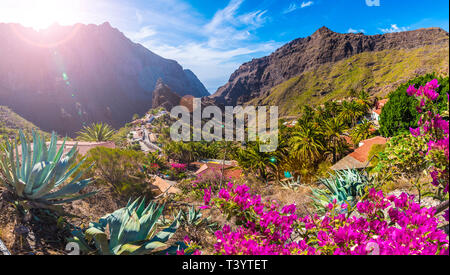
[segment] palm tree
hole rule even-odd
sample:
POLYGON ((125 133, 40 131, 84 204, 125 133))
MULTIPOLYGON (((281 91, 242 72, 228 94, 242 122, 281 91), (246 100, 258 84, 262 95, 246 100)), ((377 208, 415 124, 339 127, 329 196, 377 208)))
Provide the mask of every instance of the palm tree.
POLYGON ((341 105, 339 104, 335 101, 328 101, 324 103, 325 112, 330 116, 328 117, 333 117, 338 115, 340 113, 341 109, 341 105))
POLYGON ((370 94, 364 90, 363 90, 359 93, 358 98, 358 102, 361 104, 368 110, 371 108, 371 103, 372 103, 370 99, 370 94))
POLYGON ((88 141, 101 142, 106 141, 110 141, 113 137, 116 132, 112 127, 105 123, 92 123, 92 124, 88 126, 84 126, 81 131, 76 134, 78 134, 78 138, 79 140, 88 141))
POLYGON ((276 161, 274 161, 274 156, 272 154, 260 151, 260 142, 250 142, 245 149, 238 149, 236 154, 236 158, 240 166, 245 169, 255 174, 261 180, 266 181, 270 176, 276 169, 276 161))
POLYGON ((352 127, 356 125, 357 120, 366 113, 365 107, 353 100, 349 102, 345 101, 344 101, 342 105, 342 110, 340 114, 339 113, 339 118, 341 119, 352 126, 352 127))
POLYGON ((342 134, 346 127, 343 121, 336 117, 334 117, 325 121, 324 128, 324 133, 327 144, 328 149, 331 153, 333 157, 333 163, 336 163, 338 156, 339 152, 347 142, 342 138, 342 134))
POLYGON ((352 130, 351 135, 352 140, 355 145, 360 143, 361 141, 366 139, 372 135, 371 131, 374 125, 373 124, 373 123, 365 119, 364 119, 362 123, 358 125, 352 130))
POLYGON ((303 161, 308 161, 313 162, 317 161, 320 157, 325 148, 323 144, 322 138, 322 134, 316 125, 312 123, 298 124, 298 130, 292 137, 290 141, 292 148, 292 152, 294 156, 303 161))

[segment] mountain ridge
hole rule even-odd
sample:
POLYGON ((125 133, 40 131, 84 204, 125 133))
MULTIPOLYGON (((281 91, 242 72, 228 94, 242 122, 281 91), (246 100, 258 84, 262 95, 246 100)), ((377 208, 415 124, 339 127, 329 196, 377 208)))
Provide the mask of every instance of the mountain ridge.
POLYGON ((192 71, 185 69, 174 60, 163 58, 141 45, 133 42, 117 29, 106 23, 100 25, 88 24, 77 24, 70 26, 55 25, 48 29, 39 31, 16 24, 0 23, 0 76, 0 104, 8 106, 17 113, 46 131, 56 130, 59 134, 72 136, 86 124, 102 121, 111 124, 114 128, 119 128, 129 121, 135 113, 142 115, 152 107, 152 94, 158 79, 162 79, 176 93, 181 96, 188 95, 199 97, 210 95, 192 71))
POLYGON ((381 34, 368 36, 361 33, 353 34, 343 34, 334 32, 326 27, 322 27, 306 38, 298 38, 282 46, 270 55, 244 63, 231 75, 228 83, 218 89, 210 98, 223 105, 231 105, 244 104, 256 98, 270 95, 270 90, 286 81, 325 64, 337 62, 362 53, 371 52, 379 52, 387 50, 412 49, 420 47, 438 45, 448 45, 448 32, 438 28, 419 29, 405 32, 381 34))

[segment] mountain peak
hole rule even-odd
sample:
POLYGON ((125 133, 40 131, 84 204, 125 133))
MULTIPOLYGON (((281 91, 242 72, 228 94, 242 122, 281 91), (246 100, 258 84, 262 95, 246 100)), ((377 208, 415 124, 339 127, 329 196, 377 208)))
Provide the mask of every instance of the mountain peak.
POLYGON ((325 26, 323 26, 317 30, 313 35, 314 36, 321 35, 330 34, 334 33, 334 32, 325 26))

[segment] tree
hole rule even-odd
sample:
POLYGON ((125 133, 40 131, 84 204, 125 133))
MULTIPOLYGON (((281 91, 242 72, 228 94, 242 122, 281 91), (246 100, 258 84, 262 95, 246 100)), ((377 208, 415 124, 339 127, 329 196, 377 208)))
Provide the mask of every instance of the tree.
POLYGON ((310 123, 303 123, 298 125, 298 131, 294 133, 290 141, 293 155, 299 159, 305 162, 313 163, 319 159, 321 155, 325 148, 322 138, 322 134, 316 124, 310 123))
POLYGON ((366 119, 365 119, 352 130, 350 135, 352 139, 353 144, 358 144, 363 140, 364 140, 370 137, 372 133, 372 130, 374 126, 372 122, 371 122, 366 119))
POLYGON ((84 126, 81 131, 77 133, 79 135, 77 139, 85 141, 90 141, 99 142, 108 141, 112 140, 113 137, 116 132, 112 127, 105 123, 92 123, 92 124, 88 126, 84 126))
POLYGON ((274 173, 276 169, 276 158, 270 153, 260 151, 260 141, 250 142, 245 149, 241 148, 237 150, 236 157, 239 164, 242 168, 255 174, 259 179, 263 181, 267 181, 274 173))
POLYGON ((421 114, 416 110, 417 100, 413 97, 407 95, 406 91, 410 85, 414 85, 417 88, 424 85, 434 79, 438 79, 440 86, 436 91, 440 95, 437 100, 438 107, 442 114, 448 107, 445 98, 449 90, 449 81, 448 77, 443 78, 441 77, 437 77, 436 74, 428 74, 426 75, 415 78, 402 85, 389 95, 389 100, 383 108, 379 121, 381 134, 385 137, 392 137, 408 131, 410 127, 416 127, 416 126, 421 114))
POLYGON ((342 136, 342 134, 346 127, 342 121, 338 117, 334 117, 324 121, 324 133, 327 145, 327 149, 331 152, 333 159, 333 163, 337 163, 336 162, 338 158, 338 155, 343 148, 346 143, 342 136))
POLYGON ((356 125, 358 118, 359 118, 364 115, 367 111, 363 105, 354 100, 350 101, 351 102, 344 101, 342 105, 342 109, 340 115, 339 113, 339 118, 343 121, 352 126, 352 127, 356 125))

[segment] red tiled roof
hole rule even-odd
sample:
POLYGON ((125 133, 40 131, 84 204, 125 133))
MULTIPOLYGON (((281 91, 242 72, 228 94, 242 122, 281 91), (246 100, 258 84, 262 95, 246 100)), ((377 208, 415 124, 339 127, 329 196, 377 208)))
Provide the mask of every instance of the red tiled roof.
POLYGON ((358 148, 352 153, 351 152, 350 156, 361 162, 366 162, 368 161, 369 153, 373 145, 378 144, 385 144, 387 141, 387 139, 383 137, 379 136, 363 141, 362 140, 363 145, 358 148))
POLYGON ((372 148, 374 144, 385 144, 387 141, 387 139, 379 136, 370 139, 362 141, 363 145, 358 148, 353 152, 342 159, 330 168, 333 170, 354 169, 358 169, 366 167, 368 163, 369 159, 369 153, 372 148))
POLYGON ((372 111, 379 115, 381 115, 382 109, 384 106, 389 100, 390 99, 383 99, 381 100, 377 101, 376 108, 372 111))

